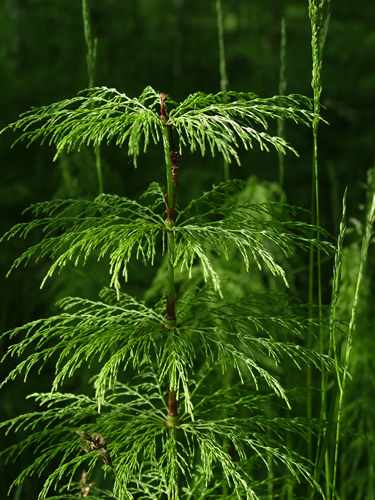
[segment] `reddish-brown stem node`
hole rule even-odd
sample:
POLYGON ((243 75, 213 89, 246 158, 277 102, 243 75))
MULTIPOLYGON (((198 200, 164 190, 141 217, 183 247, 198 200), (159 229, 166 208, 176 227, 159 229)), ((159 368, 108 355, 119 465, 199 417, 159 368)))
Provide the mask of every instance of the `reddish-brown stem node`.
POLYGON ((178 415, 177 405, 177 401, 175 393, 175 391, 169 390, 168 391, 168 407, 169 411, 168 416, 173 417, 177 417, 178 415))
POLYGON ((175 391, 169 390, 168 391, 168 410, 169 410, 167 419, 163 421, 163 425, 164 425, 170 428, 175 428, 182 424, 183 423, 182 421, 178 419, 178 405, 175 391))
POLYGON ((173 203, 171 207, 170 207, 169 203, 168 194, 165 194, 164 199, 165 199, 167 214, 167 221, 172 222, 176 221, 175 220, 174 212, 175 204, 175 194, 173 197, 173 203))
POLYGON ((174 321, 176 320, 175 311, 175 302, 176 304, 177 296, 171 303, 169 300, 169 294, 170 293, 166 292, 167 304, 166 303, 167 313, 167 318, 166 316, 167 321, 174 321))
POLYGON ((178 152, 176 151, 170 151, 171 164, 172 176, 172 181, 175 187, 178 187, 179 183, 178 173, 180 156, 178 152))
POLYGON ((161 93, 160 94, 160 106, 161 112, 160 117, 164 124, 166 124, 168 120, 169 117, 168 117, 164 102, 167 97, 169 97, 169 94, 161 93))

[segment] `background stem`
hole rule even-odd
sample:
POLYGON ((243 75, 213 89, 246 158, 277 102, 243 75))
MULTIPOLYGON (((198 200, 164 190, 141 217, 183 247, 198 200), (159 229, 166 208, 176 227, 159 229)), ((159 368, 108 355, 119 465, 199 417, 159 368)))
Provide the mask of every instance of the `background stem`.
MULTIPOLYGON (((284 95, 286 92, 286 31, 285 18, 283 17, 281 21, 281 36, 280 59, 279 88, 279 95, 284 95)), ((280 196, 280 201, 285 201, 284 199, 285 195, 283 191, 284 187, 284 154, 278 150, 279 174, 280 196)), ((278 136, 285 139, 285 126, 284 121, 279 119, 277 123, 278 136)))
MULTIPOLYGON (((84 29, 84 33, 87 50, 86 58, 87 64, 87 71, 89 79, 88 85, 90 89, 94 87, 94 81, 96 61, 97 49, 97 38, 92 39, 91 27, 89 11, 88 0, 82 0, 82 13, 84 29)), ((100 148, 98 145, 95 150, 95 160, 98 183, 99 193, 103 193, 103 186, 102 169, 100 148)))
MULTIPOLYGON (((225 46, 224 41, 223 18, 221 0, 216 0, 216 6, 217 20, 218 30, 219 52, 219 62, 220 76, 220 90, 226 92, 228 89, 228 79, 226 67, 225 46)), ((224 159, 224 180, 229 180, 229 163, 224 159)))
MULTIPOLYGON (((313 149, 312 176, 313 180, 312 187, 312 214, 314 214, 313 208, 315 208, 315 225, 320 228, 319 180, 318 173, 318 129, 320 118, 320 100, 322 89, 321 79, 322 59, 322 55, 324 42, 322 37, 323 27, 327 27, 324 22, 324 8, 325 0, 309 0, 308 10, 311 24, 312 37, 311 41, 312 51, 312 85, 314 101, 314 108, 315 118, 313 122, 313 149)), ((318 300, 319 312, 319 336, 320 352, 324 354, 324 342, 322 324, 322 290, 321 267, 321 254, 318 247, 317 254, 318 300)), ((321 370, 321 418, 326 419, 327 413, 326 390, 326 373, 323 364, 321 370)), ((313 305, 313 287, 314 249, 310 245, 310 267, 309 304, 313 305)), ((309 369, 308 376, 308 399, 307 408, 308 418, 312 418, 311 397, 311 369, 309 369)), ((330 480, 328 455, 326 451, 325 459, 326 469, 326 492, 327 498, 330 498, 330 480)), ((312 460, 312 435, 309 433, 308 442, 308 458, 312 460)), ((319 243, 321 233, 317 232, 315 236, 319 243)), ((310 331, 308 342, 310 349, 312 341, 310 331)), ((312 491, 309 498, 313 497, 314 493, 312 491)), ((320 446, 320 437, 317 445, 320 446)))

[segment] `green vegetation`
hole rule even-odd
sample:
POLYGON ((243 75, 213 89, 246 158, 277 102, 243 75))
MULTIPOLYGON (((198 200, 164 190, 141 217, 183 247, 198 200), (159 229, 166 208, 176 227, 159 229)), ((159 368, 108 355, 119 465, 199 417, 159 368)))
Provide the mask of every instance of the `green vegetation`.
MULTIPOLYGON (((45 303, 33 313, 4 321, 1 389, 6 401, 0 426, 6 440, 0 456, 1 471, 9 469, 14 476, 0 485, 7 498, 108 499, 246 498, 251 499, 372 498, 374 488, 372 394, 371 285, 371 247, 375 214, 375 174, 368 170, 361 220, 350 217, 351 185, 344 193, 340 223, 339 206, 335 206, 333 220, 327 221, 321 201, 326 191, 321 180, 320 144, 329 136, 323 99, 323 47, 329 56, 329 31, 337 29, 327 0, 309 0, 302 14, 311 21, 313 100, 298 94, 285 95, 290 57, 288 27, 300 10, 293 2, 284 7, 277 53, 281 47, 280 94, 266 99, 248 91, 227 91, 228 80, 232 83, 230 31, 247 8, 244 4, 231 12, 225 2, 213 0, 210 18, 217 31, 211 45, 217 54, 217 93, 203 86, 178 100, 163 79, 131 97, 132 84, 110 88, 93 84, 101 78, 100 48, 108 41, 95 38, 95 12, 82 0, 83 46, 86 41, 89 88, 72 98, 59 97, 54 104, 35 107, 3 129, 1 138, 8 137, 10 129, 19 133, 15 143, 26 141, 31 156, 51 145, 63 182, 46 203, 30 192, 32 206, 23 213, 26 220, 7 225, 1 247, 13 249, 8 281, 19 285, 19 296, 9 295, 17 307, 24 296, 37 306, 33 284, 41 282, 45 303), (305 124, 313 130, 310 151, 312 162, 312 214, 285 202, 292 198, 290 168, 305 163, 299 147, 305 124), (29 397, 15 410, 9 390, 26 380, 29 397), (238 179, 235 168, 255 160, 263 165, 257 174, 238 179), (275 181, 258 177, 272 163, 275 181), (122 168, 111 168, 108 158, 116 159, 122 168), (334 227, 337 243, 323 227, 334 227)), ((152 20, 162 19, 166 35, 173 33, 173 64, 169 69, 177 84, 183 63, 182 3, 177 1, 159 17, 152 2, 142 3, 152 20)), ((334 165, 329 166, 331 178, 338 175, 334 165)), ((4 14, 18 11, 7 5, 4 14)), ((333 186, 332 200, 340 198, 333 186)), ((52 11, 59 18, 58 2, 52 11)), ((160 56, 159 69, 166 67, 160 56)))

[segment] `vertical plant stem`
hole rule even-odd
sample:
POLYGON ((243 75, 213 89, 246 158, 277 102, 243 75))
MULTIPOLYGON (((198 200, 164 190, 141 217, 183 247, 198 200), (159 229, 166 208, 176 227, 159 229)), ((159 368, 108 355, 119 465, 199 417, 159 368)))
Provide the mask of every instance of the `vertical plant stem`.
POLYGON ((103 193, 103 185, 102 170, 101 157, 100 148, 98 145, 95 150, 95 157, 96 169, 98 181, 98 185, 99 193, 103 193))
MULTIPOLYGON (((323 48, 328 25, 328 16, 324 22, 324 6, 327 0, 309 0, 308 11, 311 24, 312 36, 311 42, 312 50, 312 85, 314 101, 314 109, 315 117, 313 123, 313 159, 312 170, 313 174, 312 193, 312 205, 315 209, 315 224, 320 227, 319 185, 318 166, 318 131, 320 112, 320 100, 322 89, 321 79, 322 57, 323 48)), ((320 324, 319 334, 320 348, 320 352, 324 353, 324 341, 322 325, 322 290, 321 267, 321 254, 319 248, 317 250, 317 276, 319 316, 320 324)), ((321 418, 326 419, 326 372, 323 365, 321 367, 321 418)), ((313 302, 314 262, 313 247, 310 245, 310 270, 309 301, 311 305, 313 302)), ((308 401, 307 405, 308 413, 308 417, 312 417, 311 396, 311 370, 309 370, 307 383, 308 385, 308 401)), ((326 494, 328 499, 330 495, 330 483, 328 455, 326 453, 326 494)), ((308 454, 310 460, 312 457, 312 437, 310 433, 309 437, 308 454)), ((309 347, 311 347, 311 332, 309 332, 309 347)), ((315 237, 319 243, 320 236, 318 232, 315 237)), ((311 499, 314 492, 310 492, 311 499)))
MULTIPOLYGON (((343 245, 346 228, 346 197, 347 191, 345 190, 342 204, 343 206, 340 227, 337 244, 333 274, 332 292, 330 318, 330 343, 328 355, 334 357, 335 363, 335 378, 331 392, 330 405, 327 418, 327 422, 324 437, 320 446, 317 451, 317 455, 314 476, 315 480, 319 482, 328 447, 330 441, 331 433, 335 419, 335 411, 337 404, 337 400, 338 390, 341 389, 340 369, 341 355, 341 334, 338 339, 337 318, 337 308, 338 296, 341 278, 342 256, 343 245)), ((324 390, 326 395, 328 391, 328 380, 326 377, 326 386, 324 390)))
POLYGON ((370 207, 367 216, 365 232, 362 243, 361 253, 359 269, 352 308, 345 354, 344 359, 344 369, 340 386, 340 391, 337 420, 336 441, 333 480, 333 491, 335 496, 335 490, 337 475, 338 453, 341 428, 342 411, 347 377, 349 368, 351 354, 356 327, 357 314, 360 292, 364 274, 364 270, 367 259, 368 251, 372 235, 373 228, 375 221, 375 169, 372 170, 372 178, 370 182, 371 194, 372 198, 370 207))
MULTIPOLYGON (((166 170, 167 188, 167 193, 165 197, 167 213, 167 218, 165 222, 167 230, 167 248, 168 270, 167 299, 166 309, 167 309, 166 325, 169 331, 168 335, 173 335, 173 331, 176 325, 175 306, 176 297, 175 292, 174 267, 174 234, 173 229, 175 226, 175 214, 174 210, 175 204, 174 185, 173 187, 171 164, 169 138, 169 128, 165 123, 163 128, 164 134, 164 149, 166 170)), ((175 391, 176 387, 174 387, 173 377, 171 377, 169 390, 175 391)))
MULTIPOLYGON (((226 68, 225 46, 224 44, 223 21, 222 9, 221 0, 216 0, 217 23, 218 27, 219 54, 220 84, 220 90, 226 92, 228 88, 228 80, 226 68)), ((229 180, 229 163, 224 159, 224 180, 229 180)))
MULTIPOLYGON (((285 18, 282 16, 281 23, 281 32, 280 55, 279 89, 278 90, 279 95, 285 95, 287 83, 286 80, 286 44, 287 40, 286 35, 286 27, 285 18)), ((280 197, 280 201, 285 202, 285 194, 283 190, 284 182, 285 165, 284 164, 284 154, 278 150, 279 175, 280 197)), ((286 490, 287 500, 291 500, 293 496, 293 484, 290 480, 292 475, 288 474, 288 482, 286 482, 286 490)), ((284 121, 279 119, 277 122, 277 136, 285 139, 285 126, 284 121)), ((287 432, 287 438, 288 446, 291 447, 291 434, 289 430, 287 432)), ((272 498, 273 491, 268 491, 270 498, 272 498)), ((272 467, 270 471, 272 474, 272 467)), ((270 478, 270 472, 268 476, 270 478)), ((268 464, 272 466, 272 464, 268 464)))
MULTIPOLYGON (((309 12, 312 30, 312 57, 313 61, 312 78, 312 84, 314 99, 314 111, 315 117, 313 123, 313 186, 315 210, 315 222, 318 227, 320 226, 319 186, 318 167, 318 131, 320 111, 320 98, 322 89, 321 82, 321 75, 322 57, 320 43, 320 33, 322 25, 323 9, 324 0, 309 0, 309 12)), ((321 271, 320 252, 318 248, 317 253, 318 292, 318 302, 320 309, 322 304, 321 287, 321 271)), ((320 347, 322 353, 324 348, 322 335, 320 335, 320 347)), ((324 379, 324 371, 322 371, 322 383, 324 379)), ((316 236, 319 241, 320 236, 319 232, 316 236)))
POLYGON ((220 89, 223 91, 227 91, 228 85, 228 80, 226 68, 226 62, 224 41, 223 26, 223 20, 221 0, 216 0, 217 21, 218 27, 219 48, 220 68, 220 89))
MULTIPOLYGON (((223 18, 221 0, 216 0, 217 25, 218 27, 219 56, 220 84, 220 90, 224 92, 228 91, 228 78, 226 68, 225 46, 224 41, 223 18)), ((223 380, 223 387, 227 387, 231 384, 232 376, 232 372, 229 366, 223 380)), ((229 180, 229 164, 225 159, 223 164, 224 176, 224 180, 229 180)), ((228 484, 224 477, 223 478, 222 495, 224 498, 228 496, 228 484)), ((228 438, 223 438, 223 450, 228 453, 230 445, 228 438)), ((224 412, 223 418, 226 418, 228 412, 224 412)))
MULTIPOLYGON (((163 128, 164 136, 163 140, 165 160, 166 169, 167 191, 168 199, 166 202, 169 209, 170 213, 174 212, 174 189, 172 177, 172 170, 170 154, 169 133, 169 128, 166 124, 163 128)), ((173 221, 175 220, 170 220, 173 221)))
MULTIPOLYGON (((286 92, 286 31, 285 18, 283 17, 281 21, 281 35, 280 58, 280 63, 279 86, 279 95, 284 95, 286 92)), ((278 150, 279 174, 280 196, 282 201, 283 194, 284 176, 284 154, 278 150)), ((284 121, 279 119, 277 123, 277 133, 278 137, 285 139, 285 126, 284 121)))
MULTIPOLYGON (((168 330, 168 334, 171 346, 173 346, 173 338, 175 334, 176 321, 175 306, 176 301, 174 271, 174 248, 175 244, 173 227, 175 227, 175 198, 172 171, 169 136, 169 127, 166 123, 168 119, 166 110, 164 104, 165 95, 161 93, 161 117, 164 123, 163 130, 164 133, 163 140, 166 170, 167 188, 167 193, 165 197, 167 216, 165 223, 167 230, 167 248, 168 270, 168 281, 166 303, 167 314, 165 324, 168 330)), ((168 401, 168 414, 166 424, 169 428, 169 439, 172 439, 174 454, 171 456, 169 484, 169 499, 175 500, 178 494, 177 479, 177 468, 176 464, 177 442, 176 427, 179 421, 178 412, 177 391, 178 393, 177 381, 174 372, 170 369, 169 378, 168 401)))
MULTIPOLYGON (((313 314, 313 304, 314 300, 313 295, 314 273, 314 253, 312 245, 310 245, 309 258, 309 289, 308 293, 309 313, 309 317, 312 318, 313 314)), ((311 366, 307 366, 307 372, 306 385, 307 391, 306 410, 307 418, 312 419, 312 370, 311 366)), ((307 446, 307 455, 309 460, 312 461, 312 433, 310 429, 308 429, 307 446)), ((312 349, 312 333, 311 326, 309 326, 308 331, 307 346, 309 350, 312 349)), ((314 214, 314 194, 312 189, 311 214, 314 214)), ((311 233, 311 238, 315 237, 311 233)), ((310 490, 310 498, 312 498, 310 490)))
POLYGON ((97 43, 97 39, 92 40, 91 26, 90 19, 89 11, 88 0, 82 0, 82 12, 84 29, 84 33, 87 50, 86 58, 87 66, 87 71, 89 79, 89 88, 92 88, 94 85, 95 65, 96 61, 97 43))
MULTIPOLYGON (((84 33, 87 50, 86 58, 87 64, 87 71, 89 79, 89 88, 94 88, 95 67, 96 63, 97 47, 97 39, 92 39, 91 27, 89 11, 88 0, 82 0, 82 12, 84 29, 84 33)), ((103 188, 102 167, 101 160, 100 147, 99 146, 95 148, 95 160, 98 183, 99 193, 103 193, 103 188)))

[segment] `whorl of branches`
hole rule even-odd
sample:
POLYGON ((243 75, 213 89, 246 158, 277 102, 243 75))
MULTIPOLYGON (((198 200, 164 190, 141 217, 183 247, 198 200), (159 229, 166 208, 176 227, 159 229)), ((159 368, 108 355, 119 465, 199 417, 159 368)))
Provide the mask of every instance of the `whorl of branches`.
MULTIPOLYGON (((63 150, 69 152, 84 145, 91 145, 95 147, 115 141, 118 146, 126 145, 136 167, 141 143, 145 152, 151 139, 156 143, 162 139, 164 120, 160 116, 160 94, 150 87, 146 88, 138 98, 130 98, 125 94, 106 87, 99 87, 86 91, 75 97, 54 104, 32 109, 22 115, 19 120, 7 127, 16 130, 20 129, 24 132, 17 141, 25 140, 30 144, 36 140, 57 146, 56 158, 63 150)), ((180 154, 183 148, 188 147, 192 151, 199 149, 203 156, 209 150, 213 156, 217 150, 229 163, 233 159, 239 163, 238 148, 241 144, 246 150, 252 147, 255 140, 262 150, 268 151, 271 146, 283 153, 289 150, 297 154, 295 150, 282 138, 269 135, 267 132, 269 119, 290 119, 297 123, 309 125, 314 121, 313 101, 300 95, 276 96, 269 98, 259 98, 255 94, 231 91, 214 94, 195 93, 179 104, 173 101, 168 95, 164 95, 163 105, 169 107, 167 124, 179 134, 180 154)))

